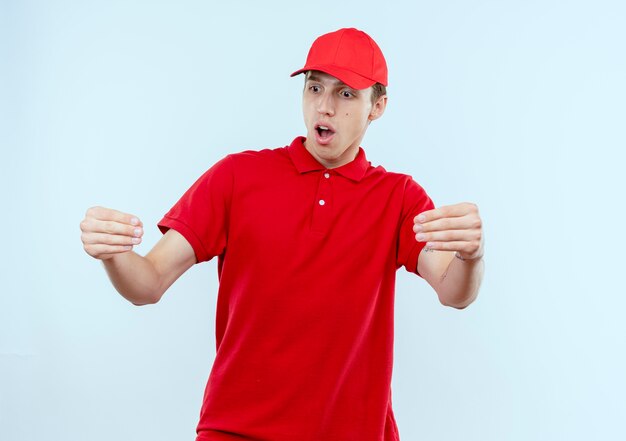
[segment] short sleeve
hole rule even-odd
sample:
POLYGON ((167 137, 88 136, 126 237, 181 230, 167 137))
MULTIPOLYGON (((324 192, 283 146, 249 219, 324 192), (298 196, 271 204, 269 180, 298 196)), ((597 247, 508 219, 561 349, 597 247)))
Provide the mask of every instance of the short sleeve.
POLYGON ((397 267, 403 266, 410 272, 421 276, 417 270, 417 264, 420 253, 425 246, 425 242, 418 242, 415 238, 415 234, 413 230, 414 218, 422 212, 435 208, 434 203, 422 187, 409 177, 407 177, 403 201, 402 214, 398 240, 397 267))
POLYGON ((227 156, 207 170, 184 194, 157 225, 163 234, 171 228, 183 235, 191 245, 195 253, 197 263, 207 261, 216 256, 220 255, 225 251, 228 234, 229 213, 231 203, 233 183, 233 168, 231 163, 232 159, 227 156))

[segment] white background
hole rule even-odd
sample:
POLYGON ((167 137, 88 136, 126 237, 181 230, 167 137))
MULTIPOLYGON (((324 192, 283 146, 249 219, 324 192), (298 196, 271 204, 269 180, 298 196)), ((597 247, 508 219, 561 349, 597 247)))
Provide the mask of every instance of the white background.
POLYGON ((464 311, 444 308, 426 282, 403 271, 398 273, 393 404, 402 440, 625 440, 626 344, 624 270, 624 162, 626 107, 626 8, 622 1, 334 1, 298 2, 0 1, 0 178, 2 250, 0 257, 0 440, 193 440, 204 388, 214 355, 214 319, 217 282, 215 261, 194 267, 155 305, 137 308, 115 293, 100 264, 83 253, 78 226, 88 206, 102 205, 137 214, 146 226, 145 242, 136 250, 144 255, 161 236, 155 224, 204 170, 229 152, 283 146, 304 132, 300 103, 302 80, 288 75, 302 65, 314 37, 341 27, 355 26, 371 34, 383 49, 390 69, 389 104, 385 116, 372 125, 363 143, 371 162, 412 175, 440 206, 469 200, 479 204, 486 233, 486 275, 478 301, 464 311))

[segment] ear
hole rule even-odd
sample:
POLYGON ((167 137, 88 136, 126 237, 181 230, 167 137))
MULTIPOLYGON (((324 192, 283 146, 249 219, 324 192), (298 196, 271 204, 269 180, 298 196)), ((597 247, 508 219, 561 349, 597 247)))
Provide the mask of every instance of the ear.
POLYGON ((382 116, 385 110, 387 102, 387 95, 381 95, 378 99, 373 105, 367 120, 371 121, 376 120, 382 116))

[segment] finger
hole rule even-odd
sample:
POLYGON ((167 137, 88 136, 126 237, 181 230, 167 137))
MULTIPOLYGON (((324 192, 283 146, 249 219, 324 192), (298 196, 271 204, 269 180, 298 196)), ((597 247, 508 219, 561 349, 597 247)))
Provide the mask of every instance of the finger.
POLYGON ((443 206, 430 210, 425 211, 414 217, 414 222, 424 223, 443 218, 450 217, 458 217, 466 215, 470 213, 479 212, 476 204, 464 202, 458 204, 443 206))
POLYGON ((451 242, 462 241, 466 242, 471 241, 479 241, 481 237, 480 231, 476 230, 447 230, 445 231, 441 231, 425 233, 420 233, 416 234, 416 240, 420 242, 436 241, 445 242, 451 242))
POLYGON ((111 221, 104 221, 93 219, 88 219, 86 222, 86 227, 83 231, 91 233, 102 233, 114 235, 123 235, 131 237, 141 237, 143 234, 143 228, 140 226, 134 226, 111 221))
POLYGON ((468 242, 466 241, 453 241, 449 242, 427 242, 424 248, 429 250, 452 251, 459 251, 464 253, 471 254, 475 253, 479 248, 479 242, 473 241, 468 242))
POLYGON ((87 253, 93 257, 98 258, 105 255, 118 254, 126 252, 132 250, 132 246, 124 245, 126 246, 116 245, 94 244, 85 244, 84 249, 87 253))
POLYGON ((439 231, 450 230, 478 229, 481 225, 479 216, 467 215, 460 217, 455 217, 438 219, 423 223, 415 223, 412 230, 417 233, 420 232, 439 231))
POLYGON ((117 210, 103 207, 92 207, 87 210, 86 217, 92 217, 98 220, 105 221, 112 221, 120 223, 125 224, 136 226, 141 226, 143 225, 137 216, 130 214, 121 212, 117 210))
POLYGON ((100 233, 84 233, 81 236, 81 240, 86 244, 94 244, 117 245, 136 245, 140 243, 142 239, 139 237, 132 237, 125 235, 119 235, 100 233))
MULTIPOLYGON (((114 257, 117 254, 113 253, 115 254, 101 254, 97 256, 97 259, 102 260, 102 261, 107 260, 114 257)), ((93 255, 92 257, 94 257, 93 255)))

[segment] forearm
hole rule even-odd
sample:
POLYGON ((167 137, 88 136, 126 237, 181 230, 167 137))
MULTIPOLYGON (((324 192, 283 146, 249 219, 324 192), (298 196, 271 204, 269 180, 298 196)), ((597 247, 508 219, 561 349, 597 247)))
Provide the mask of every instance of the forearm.
POLYGON ((441 279, 436 291, 442 304, 460 309, 464 308, 471 304, 476 298, 482 281, 484 270, 484 262, 482 258, 475 260, 469 260, 463 261, 457 258, 453 258, 441 279))
POLYGON ((145 257, 139 255, 132 251, 118 254, 109 259, 103 261, 105 269, 113 285, 120 294, 135 305, 142 305, 156 303, 160 298, 162 294, 161 289, 160 277, 153 263, 145 257))

